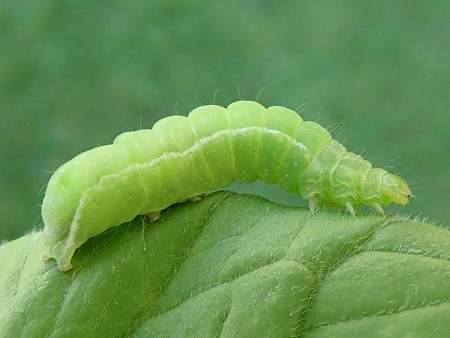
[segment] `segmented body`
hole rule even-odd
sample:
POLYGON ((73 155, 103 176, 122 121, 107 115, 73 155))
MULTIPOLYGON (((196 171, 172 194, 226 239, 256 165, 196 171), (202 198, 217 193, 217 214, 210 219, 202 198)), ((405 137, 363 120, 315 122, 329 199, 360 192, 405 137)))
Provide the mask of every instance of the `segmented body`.
POLYGON ((172 116, 158 121, 152 129, 129 132, 119 135, 112 145, 98 147, 81 154, 60 167, 50 179, 42 207, 47 250, 45 258, 54 257, 62 271, 72 268, 71 259, 75 250, 90 238, 110 228, 131 220, 138 215, 161 211, 171 205, 220 187, 226 186, 235 181, 250 182, 260 179, 270 183, 278 183, 287 191, 300 195, 309 201, 312 209, 326 205, 342 205, 354 214, 353 206, 363 204, 371 206, 382 212, 381 206, 392 202, 406 204, 411 194, 406 184, 399 178, 382 169, 374 168, 360 156, 347 151, 341 144, 332 139, 328 131, 316 123, 302 120, 296 112, 283 107, 265 108, 256 102, 238 101, 225 108, 217 106, 203 106, 192 111, 188 117, 172 116))

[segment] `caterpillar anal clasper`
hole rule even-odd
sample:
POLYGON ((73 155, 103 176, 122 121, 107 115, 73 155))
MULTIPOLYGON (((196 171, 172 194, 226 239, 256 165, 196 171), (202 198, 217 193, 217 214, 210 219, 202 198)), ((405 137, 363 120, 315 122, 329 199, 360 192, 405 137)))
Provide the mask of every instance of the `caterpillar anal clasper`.
POLYGON ((150 129, 124 133, 118 136, 111 145, 101 146, 82 153, 60 167, 49 180, 42 207, 46 248, 45 259, 55 258, 60 270, 67 271, 72 267, 71 260, 75 250, 88 240, 109 228, 129 221, 138 215, 158 212, 171 205, 228 185, 235 181, 250 182, 260 179, 270 183, 276 183, 289 192, 300 195, 309 201, 311 210, 326 206, 345 206, 353 215, 355 206, 367 204, 383 214, 382 206, 392 203, 407 205, 412 194, 408 186, 401 178, 382 169, 374 167, 360 156, 347 151, 345 147, 333 139, 327 130, 316 123, 303 120, 296 112, 281 106, 266 108, 258 103, 249 101, 237 101, 226 108, 214 105, 198 107, 187 116, 170 116, 159 121, 150 129))

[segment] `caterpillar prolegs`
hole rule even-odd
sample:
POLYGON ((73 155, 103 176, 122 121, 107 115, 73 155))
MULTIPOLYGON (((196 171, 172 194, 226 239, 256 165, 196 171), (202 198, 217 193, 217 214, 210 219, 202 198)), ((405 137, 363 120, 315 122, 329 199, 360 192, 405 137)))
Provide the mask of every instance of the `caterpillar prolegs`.
POLYGON ((99 234, 109 228, 131 220, 138 215, 157 212, 173 204, 230 184, 234 181, 251 182, 260 179, 270 183, 276 183, 289 192, 300 195, 309 201, 311 209, 333 205, 344 206, 354 215, 354 206, 367 205, 383 213, 382 206, 394 203, 406 205, 412 195, 408 185, 399 177, 379 168, 375 168, 360 156, 346 151, 345 147, 333 139, 327 130, 316 123, 303 120, 295 111, 279 106, 266 108, 256 102, 237 101, 226 108, 214 105, 198 107, 187 116, 172 116, 160 120, 150 129, 123 133, 116 138, 112 145, 101 146, 82 153, 60 167, 49 180, 42 207, 42 215, 45 226, 46 258, 55 258, 61 271, 71 269, 71 259, 74 251, 90 238, 99 234))

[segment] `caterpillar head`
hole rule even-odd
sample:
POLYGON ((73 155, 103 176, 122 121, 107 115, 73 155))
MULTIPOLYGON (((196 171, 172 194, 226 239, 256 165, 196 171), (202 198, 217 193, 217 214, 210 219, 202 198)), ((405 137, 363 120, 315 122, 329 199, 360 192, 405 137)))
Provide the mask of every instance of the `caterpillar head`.
POLYGON ((398 176, 393 174, 388 173, 383 176, 382 183, 381 192, 385 197, 389 198, 392 202, 397 204, 404 205, 408 204, 411 197, 414 197, 410 189, 405 181, 398 176))

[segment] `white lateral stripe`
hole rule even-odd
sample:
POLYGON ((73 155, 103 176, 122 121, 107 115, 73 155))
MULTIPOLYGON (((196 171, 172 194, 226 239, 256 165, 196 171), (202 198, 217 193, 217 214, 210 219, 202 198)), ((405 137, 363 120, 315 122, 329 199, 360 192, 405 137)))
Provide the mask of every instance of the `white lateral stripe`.
MULTIPOLYGON (((231 134, 232 136, 242 134, 249 132, 261 131, 264 134, 271 134, 274 136, 280 136, 287 139, 293 146, 305 151, 309 151, 306 146, 290 136, 280 131, 274 129, 270 129, 265 127, 243 127, 245 128, 233 129, 227 129, 219 131, 209 136, 200 139, 193 145, 189 148, 182 152, 174 152, 166 153, 155 159, 147 163, 139 164, 132 164, 131 167, 137 166, 141 168, 147 168, 164 161, 168 159, 177 158, 182 158, 186 156, 199 150, 204 145, 209 143, 222 136, 231 134)), ((120 172, 125 172, 130 169, 130 166, 120 172)))
POLYGON ((294 147, 298 148, 305 151, 309 151, 306 146, 292 137, 278 130, 272 129, 265 127, 246 127, 242 128, 221 130, 209 136, 201 138, 194 144, 183 152, 174 152, 166 153, 146 163, 138 164, 134 163, 119 171, 113 174, 103 176, 96 185, 88 189, 82 196, 78 204, 69 232, 69 241, 64 247, 69 248, 73 245, 72 243, 77 236, 79 228, 79 221, 82 215, 82 211, 88 197, 87 192, 92 189, 98 186, 102 183, 102 180, 108 177, 124 174, 137 168, 148 168, 158 164, 159 163, 167 160, 185 157, 200 150, 203 145, 207 144, 224 135, 236 135, 245 134, 249 132, 255 132, 259 131, 264 134, 270 134, 276 137, 283 137, 294 147))

